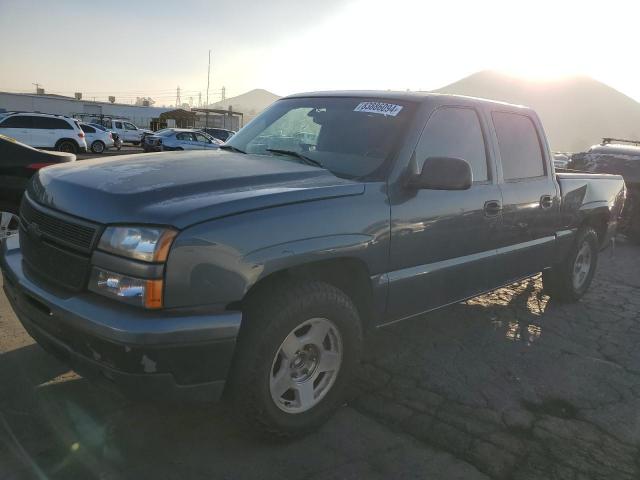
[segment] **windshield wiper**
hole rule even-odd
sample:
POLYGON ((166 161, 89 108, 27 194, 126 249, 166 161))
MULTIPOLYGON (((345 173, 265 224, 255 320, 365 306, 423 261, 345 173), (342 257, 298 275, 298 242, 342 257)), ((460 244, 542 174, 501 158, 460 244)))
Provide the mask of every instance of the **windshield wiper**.
POLYGON ((291 150, 279 149, 275 149, 268 148, 266 151, 295 157, 303 161, 303 163, 321 168, 326 168, 320 161, 310 158, 296 151, 291 150))
POLYGON ((238 148, 231 145, 221 145, 219 148, 221 149, 234 151, 235 152, 243 154, 246 154, 246 152, 238 148))

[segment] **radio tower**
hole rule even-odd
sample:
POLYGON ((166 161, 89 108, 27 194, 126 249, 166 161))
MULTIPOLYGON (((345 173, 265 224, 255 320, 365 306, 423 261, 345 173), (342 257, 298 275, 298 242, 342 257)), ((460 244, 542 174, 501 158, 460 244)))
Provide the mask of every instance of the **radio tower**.
POLYGON ((200 91, 198 94, 198 107, 201 108, 202 106, 202 94, 200 91))
POLYGON ((221 100, 224 102, 226 98, 226 88, 224 85, 221 90, 221 100))
POLYGON ((177 89, 176 102, 176 108, 179 108, 181 104, 181 99, 180 88, 178 85, 177 89))

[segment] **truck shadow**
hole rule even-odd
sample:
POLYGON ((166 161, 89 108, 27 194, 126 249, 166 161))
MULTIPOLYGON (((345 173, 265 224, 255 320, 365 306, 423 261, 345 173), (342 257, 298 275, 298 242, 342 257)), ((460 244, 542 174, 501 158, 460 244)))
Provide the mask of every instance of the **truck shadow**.
MULTIPOLYGON (((0 412, 3 416, 6 441, 22 462, 35 464, 48 475, 83 478, 116 478, 136 476, 191 476, 205 472, 226 472, 234 478, 291 477, 291 472, 315 471, 342 460, 334 446, 349 438, 351 443, 362 440, 356 411, 344 409, 318 432, 295 442, 267 442, 253 436, 238 425, 225 405, 169 404, 158 402, 134 402, 68 372, 64 366, 36 345, 30 345, 3 354, 0 363, 0 383, 11 384, 0 399, 0 412), (14 444, 34 435, 39 437, 28 450, 22 451, 14 444), (314 458, 313 462, 304 464, 304 458, 314 458)), ((394 369, 412 369, 422 360, 413 354, 415 347, 422 350, 437 349, 448 343, 459 344, 482 342, 489 351, 494 344, 519 342, 523 347, 533 346, 542 335, 544 315, 552 304, 541 292, 540 277, 516 285, 385 330, 371 337, 366 351, 374 352, 376 366, 353 395, 375 388, 384 373, 378 367, 391 360, 394 369), (412 348, 398 349, 398 343, 412 343, 412 348)), ((373 361, 370 356, 365 359, 364 368, 373 361)), ((465 369, 461 362, 455 368, 465 369)), ((426 376, 422 380, 429 383, 430 378, 426 376)))

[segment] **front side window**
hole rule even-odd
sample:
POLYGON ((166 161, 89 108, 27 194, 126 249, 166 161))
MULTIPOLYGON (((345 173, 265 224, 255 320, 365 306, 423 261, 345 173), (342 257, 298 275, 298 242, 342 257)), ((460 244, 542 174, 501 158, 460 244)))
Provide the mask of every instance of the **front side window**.
POLYGON ((416 150, 416 158, 420 171, 425 160, 429 157, 451 157, 463 159, 470 164, 473 175, 473 181, 480 182, 488 180, 486 152, 484 139, 477 114, 474 109, 457 107, 443 107, 435 111, 427 122, 416 150))
POLYGON ((178 133, 176 136, 177 139, 183 141, 194 141, 194 138, 192 133, 188 132, 180 132, 182 133, 178 133))
POLYGON ((14 116, 11 116, 7 118, 0 124, 0 128, 17 128, 28 129, 32 128, 32 117, 24 115, 18 115, 14 116))
POLYGON ((345 97, 310 97, 285 99, 276 102, 229 140, 226 145, 251 154, 268 155, 287 161, 306 163, 294 155, 272 151, 279 150, 304 156, 315 164, 319 164, 336 175, 348 178, 357 178, 372 175, 377 177, 379 171, 396 150, 403 138, 404 128, 415 112, 415 103, 392 99, 376 99, 345 97))
POLYGON ((137 127, 134 125, 130 123, 126 122, 124 122, 125 128, 128 130, 137 130, 137 127))
POLYGON ((504 181, 519 179, 541 177, 545 174, 543 157, 539 139, 534 124, 528 116, 518 114, 502 112, 493 112, 492 117, 498 141, 502 165, 504 181))
POLYGON ((211 143, 211 142, 208 137, 200 133, 195 133, 196 140, 197 142, 206 143, 211 143))

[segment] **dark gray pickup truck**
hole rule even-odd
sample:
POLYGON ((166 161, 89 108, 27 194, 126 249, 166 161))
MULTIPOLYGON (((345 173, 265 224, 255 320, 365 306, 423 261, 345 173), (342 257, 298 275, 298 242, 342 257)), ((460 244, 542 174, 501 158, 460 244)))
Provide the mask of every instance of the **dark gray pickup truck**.
POLYGON ((0 259, 6 293, 24 327, 43 347, 61 357, 83 375, 105 378, 123 389, 157 398, 216 400, 224 394, 251 421, 271 433, 296 434, 317 426, 341 403, 362 350, 363 332, 417 316, 543 271, 545 291, 558 300, 576 301, 583 295, 594 275, 598 253, 615 231, 626 189, 620 175, 555 174, 545 135, 537 115, 528 108, 449 95, 378 92, 333 92, 297 95, 281 99, 241 130, 218 152, 176 152, 138 155, 45 168, 33 177, 21 206, 19 235, 5 241, 0 259))

